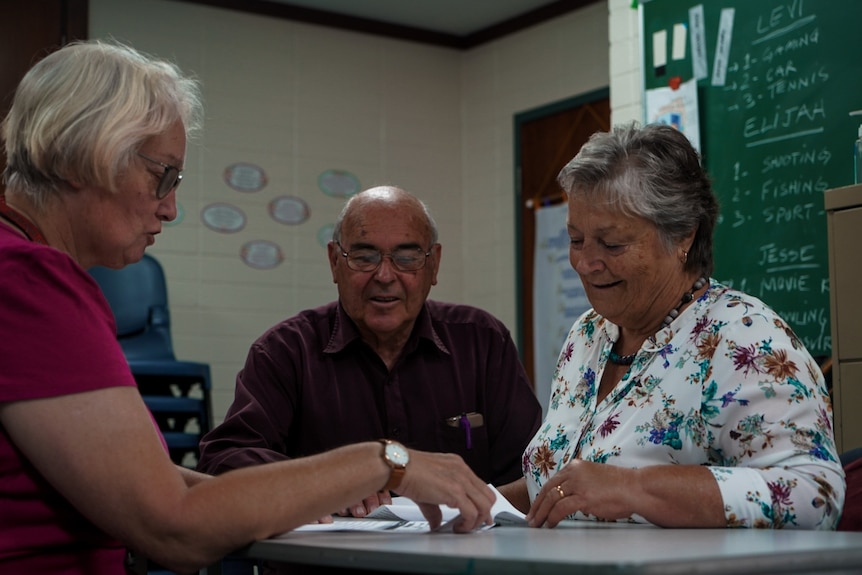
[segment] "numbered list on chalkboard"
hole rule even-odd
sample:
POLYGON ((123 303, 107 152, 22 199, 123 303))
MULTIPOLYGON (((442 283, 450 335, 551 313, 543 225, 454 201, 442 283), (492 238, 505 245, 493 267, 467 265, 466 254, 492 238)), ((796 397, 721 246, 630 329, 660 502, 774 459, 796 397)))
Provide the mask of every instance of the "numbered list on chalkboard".
POLYGON ((857 136, 858 118, 851 118, 848 112, 862 108, 862 51, 858 51, 862 3, 856 0, 807 0, 734 2, 713 0, 699 4, 674 0, 657 0, 644 4, 644 37, 650 38, 654 32, 684 23, 690 30, 687 56, 661 70, 646 69, 646 88, 665 86, 671 77, 694 78, 691 54, 706 54, 710 69, 697 80, 701 133, 701 151, 719 197, 722 212, 715 236, 715 278, 761 298, 786 320, 815 357, 831 355, 828 259, 824 191, 853 183, 853 144, 857 136))

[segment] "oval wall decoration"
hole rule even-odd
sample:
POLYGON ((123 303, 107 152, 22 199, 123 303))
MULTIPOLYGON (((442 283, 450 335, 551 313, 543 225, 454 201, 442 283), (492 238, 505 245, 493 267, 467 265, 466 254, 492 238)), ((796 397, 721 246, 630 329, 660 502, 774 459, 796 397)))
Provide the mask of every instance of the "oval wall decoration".
POLYGON ((289 225, 294 225, 303 223, 310 217, 310 210, 306 202, 302 199, 298 197, 285 195, 275 198, 269 203, 268 210, 271 217, 278 222, 289 225))
POLYGON ((330 196, 342 198, 347 198, 354 195, 360 191, 360 184, 358 178, 349 172, 342 170, 331 169, 323 172, 318 178, 318 184, 320 189, 326 194, 330 196))
POLYGON ((234 233, 238 232, 244 228, 246 223, 246 216, 238 207, 225 203, 215 203, 207 206, 201 211, 201 218, 204 224, 211 230, 221 233, 234 233))
POLYGON ((257 192, 263 189, 268 183, 268 179, 264 170, 259 166, 249 163, 239 162, 226 167, 223 174, 224 180, 228 186, 238 191, 248 193, 257 192))
POLYGON ((243 262, 250 267, 257 269, 271 269, 277 267, 284 259, 281 248, 276 244, 272 242, 264 240, 252 240, 243 245, 240 251, 240 256, 243 262))
POLYGON ((334 224, 327 224, 319 229, 317 235, 318 243, 325 248, 332 239, 334 228, 334 224))

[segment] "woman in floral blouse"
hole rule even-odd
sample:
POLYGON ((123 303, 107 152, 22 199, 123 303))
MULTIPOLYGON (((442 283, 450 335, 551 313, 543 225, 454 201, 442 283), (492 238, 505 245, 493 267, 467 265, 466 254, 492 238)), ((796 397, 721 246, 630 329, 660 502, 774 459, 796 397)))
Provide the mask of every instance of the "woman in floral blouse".
POLYGON ((682 134, 669 126, 650 125, 640 128, 633 125, 595 134, 557 178, 568 197, 567 229, 570 236, 570 263, 579 275, 592 307, 575 322, 564 344, 556 367, 547 417, 523 455, 524 479, 500 489, 514 504, 526 511, 532 526, 552 526, 567 518, 645 522, 668 527, 734 527, 834 529, 840 516, 846 487, 834 441, 830 400, 820 369, 786 322, 760 300, 709 279, 713 269, 712 236, 719 208, 696 151, 682 134))

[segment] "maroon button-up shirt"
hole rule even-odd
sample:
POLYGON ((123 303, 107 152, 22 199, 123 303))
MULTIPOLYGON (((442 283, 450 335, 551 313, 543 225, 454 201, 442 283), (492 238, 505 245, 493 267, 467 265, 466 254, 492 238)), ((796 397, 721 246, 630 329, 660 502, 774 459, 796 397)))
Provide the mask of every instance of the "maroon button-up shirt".
POLYGON ((458 453, 484 481, 499 485, 521 477, 521 453, 541 423, 542 414, 507 328, 498 320, 480 308, 430 301, 424 305, 402 354, 391 371, 361 338, 356 326, 337 302, 298 314, 269 329, 251 346, 244 369, 237 376, 235 399, 223 423, 203 437, 199 470, 214 474, 234 468, 314 454, 347 444, 383 438, 397 439, 409 447, 427 451, 458 453))

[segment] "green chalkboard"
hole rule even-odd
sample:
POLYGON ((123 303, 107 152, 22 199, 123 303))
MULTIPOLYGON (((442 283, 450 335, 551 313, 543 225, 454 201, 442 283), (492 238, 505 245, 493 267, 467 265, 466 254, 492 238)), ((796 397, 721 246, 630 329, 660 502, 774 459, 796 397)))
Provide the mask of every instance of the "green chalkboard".
MULTIPOLYGON (((699 126, 699 147, 719 198, 721 214, 715 237, 715 278, 761 298, 787 320, 814 356, 831 355, 828 254, 823 191, 854 183, 853 146, 861 117, 850 118, 849 111, 862 109, 862 0, 688 0, 652 0, 641 3, 641 35, 645 89, 649 95, 680 92, 678 82, 695 87, 699 126)), ((656 114, 645 121, 670 121, 656 114)))

